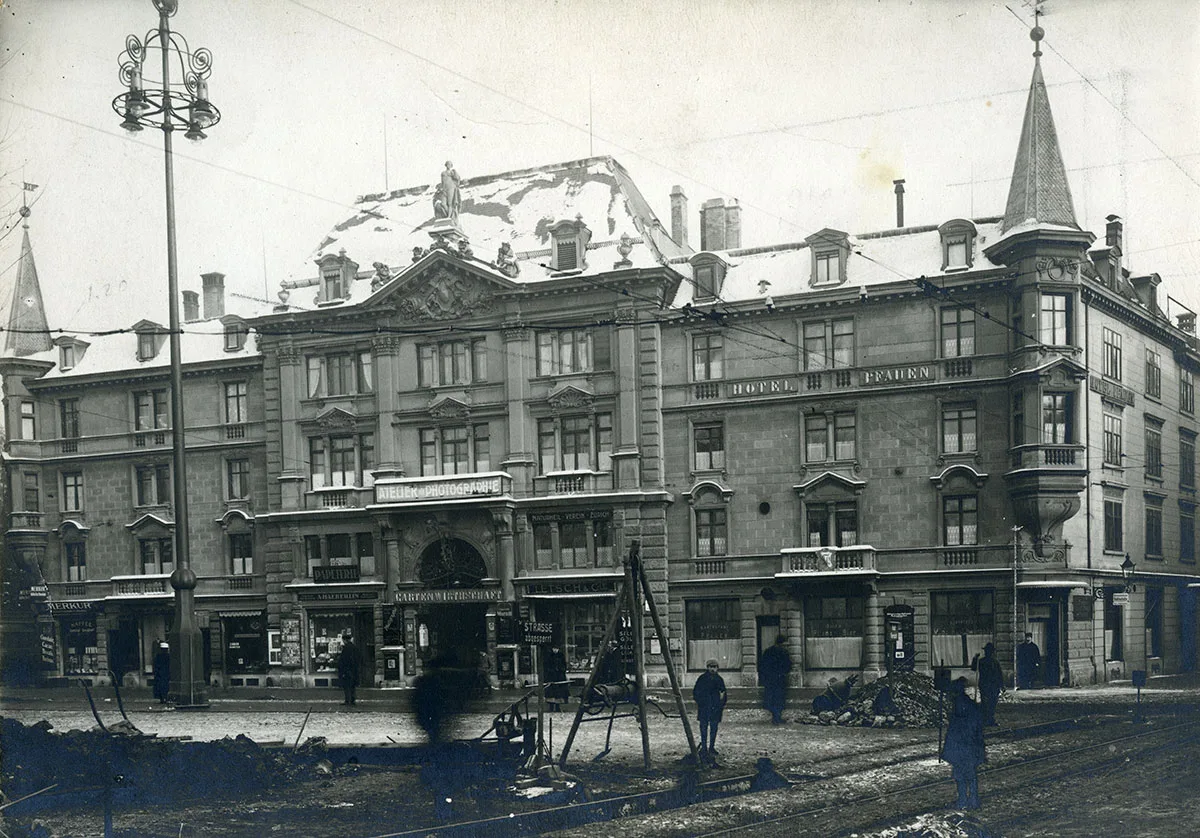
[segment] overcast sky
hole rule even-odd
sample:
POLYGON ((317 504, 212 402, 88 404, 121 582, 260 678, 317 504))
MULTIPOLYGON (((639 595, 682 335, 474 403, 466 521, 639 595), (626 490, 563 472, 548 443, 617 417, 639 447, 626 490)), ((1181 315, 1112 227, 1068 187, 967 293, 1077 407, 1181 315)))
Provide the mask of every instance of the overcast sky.
MULTIPOLYGON (((690 198, 692 243, 698 245, 698 207, 708 197, 738 198, 743 207, 743 245, 796 241, 825 226, 861 233, 894 226, 893 178, 907 179, 906 224, 936 224, 956 216, 1002 215, 1033 63, 1030 1, 848 0, 465 1, 305 0, 182 0, 171 27, 215 55, 209 95, 224 116, 201 145, 175 137, 180 287, 198 289, 200 272, 223 271, 229 292, 274 299, 281 279, 312 274, 311 254, 330 227, 351 214, 358 194, 431 183, 448 159, 465 178, 609 153, 624 165, 669 228, 669 189, 679 183, 690 198)), ((86 330, 129 325, 144 316, 167 319, 162 133, 126 134, 109 103, 122 90, 117 70, 127 34, 143 35, 158 22, 151 0, 5 0, 0 6, 0 292, 7 298, 16 269, 21 181, 37 183, 30 232, 51 327, 86 330)), ((1043 65, 1079 220, 1103 240, 1104 217, 1113 212, 1125 218, 1127 262, 1135 271, 1161 273, 1166 293, 1200 311, 1200 3, 1189 1, 1047 0, 1043 65)))

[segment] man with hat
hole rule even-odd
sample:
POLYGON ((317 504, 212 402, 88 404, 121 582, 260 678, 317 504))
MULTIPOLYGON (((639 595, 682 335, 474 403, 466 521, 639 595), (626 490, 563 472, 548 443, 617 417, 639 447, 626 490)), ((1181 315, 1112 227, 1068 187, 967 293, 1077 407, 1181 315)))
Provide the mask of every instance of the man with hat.
POLYGON ((719 672, 719 662, 715 659, 708 659, 706 663, 706 671, 699 676, 693 688, 693 698, 697 706, 701 742, 700 746, 701 758, 711 758, 717 755, 715 744, 718 728, 727 699, 727 690, 725 682, 719 672))
POLYGON ((1003 673, 998 658, 994 655, 995 648, 993 642, 989 642, 985 645, 982 659, 977 653, 972 661, 971 668, 978 672, 978 680, 979 690, 985 725, 996 726, 995 712, 999 697, 1003 687, 1003 673))

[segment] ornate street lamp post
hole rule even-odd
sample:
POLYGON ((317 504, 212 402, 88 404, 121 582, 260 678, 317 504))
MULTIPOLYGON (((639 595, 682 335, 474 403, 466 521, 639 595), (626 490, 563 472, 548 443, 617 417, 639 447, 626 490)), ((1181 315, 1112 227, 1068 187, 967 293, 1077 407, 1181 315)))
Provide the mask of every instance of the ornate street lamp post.
POLYGON ((171 413, 173 452, 173 482, 175 567, 170 578, 174 592, 175 618, 169 641, 171 652, 170 698, 178 708, 207 708, 202 639, 194 612, 196 577, 190 565, 184 425, 174 199, 172 136, 177 128, 186 127, 185 137, 197 141, 205 138, 204 130, 218 123, 221 113, 208 101, 207 79, 211 72, 212 54, 206 49, 191 50, 183 36, 170 30, 169 19, 177 12, 178 0, 151 0, 159 13, 158 29, 148 31, 143 40, 129 34, 120 63, 120 79, 128 89, 113 100, 113 108, 122 119, 121 126, 132 133, 148 127, 161 129, 164 141, 168 276, 171 413), (151 49, 160 51, 162 75, 158 80, 148 80, 142 72, 151 49), (180 81, 172 81, 173 68, 180 81))

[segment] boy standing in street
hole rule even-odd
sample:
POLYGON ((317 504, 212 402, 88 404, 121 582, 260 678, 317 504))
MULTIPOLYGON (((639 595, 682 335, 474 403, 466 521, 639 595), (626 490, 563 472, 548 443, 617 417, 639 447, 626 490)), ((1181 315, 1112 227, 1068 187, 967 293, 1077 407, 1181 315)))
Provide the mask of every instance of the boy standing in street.
POLYGON ((702 758, 712 758, 718 754, 715 745, 718 728, 727 699, 727 691, 725 682, 719 672, 719 663, 714 659, 709 659, 706 663, 706 671, 698 677, 693 689, 693 698, 697 706, 700 729, 700 750, 702 758))

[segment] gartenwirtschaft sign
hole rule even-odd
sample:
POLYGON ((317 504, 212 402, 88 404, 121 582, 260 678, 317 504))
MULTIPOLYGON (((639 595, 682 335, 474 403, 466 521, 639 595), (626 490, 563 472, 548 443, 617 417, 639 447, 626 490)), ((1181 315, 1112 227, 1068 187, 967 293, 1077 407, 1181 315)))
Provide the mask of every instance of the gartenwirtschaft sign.
POLYGON ((502 471, 465 476, 402 479, 387 481, 377 481, 374 486, 376 503, 391 503, 496 496, 507 492, 511 478, 502 471))
POLYGON ((492 602, 501 600, 501 588, 467 589, 402 590, 396 592, 394 602, 404 604, 441 603, 482 602, 492 602))

